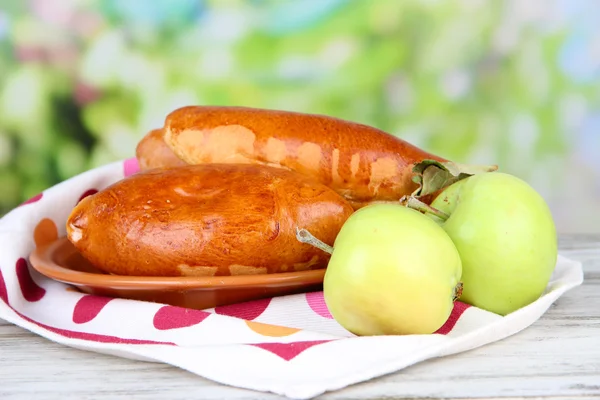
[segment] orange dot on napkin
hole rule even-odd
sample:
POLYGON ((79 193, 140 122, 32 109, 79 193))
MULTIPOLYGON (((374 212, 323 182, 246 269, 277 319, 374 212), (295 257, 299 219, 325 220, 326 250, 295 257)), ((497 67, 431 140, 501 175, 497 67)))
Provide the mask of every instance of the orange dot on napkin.
POLYGON ((267 324, 251 321, 245 321, 248 327, 253 331, 263 336, 277 337, 288 336, 300 331, 300 329, 293 328, 282 326, 267 324))
POLYGON ((43 218, 37 225, 34 230, 34 240, 37 247, 42 246, 50 243, 58 239, 58 230, 56 224, 51 220, 47 218, 43 218))

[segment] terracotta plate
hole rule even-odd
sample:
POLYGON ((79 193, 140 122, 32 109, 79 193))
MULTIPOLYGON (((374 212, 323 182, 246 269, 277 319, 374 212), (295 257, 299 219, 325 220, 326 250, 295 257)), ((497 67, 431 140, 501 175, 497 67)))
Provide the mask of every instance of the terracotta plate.
POLYGON ((207 277, 145 277, 112 275, 101 272, 89 263, 67 239, 63 237, 47 245, 39 247, 30 254, 30 262, 37 271, 50 278, 76 287, 84 293, 154 302, 196 309, 202 309, 270 297, 321 290, 325 269, 308 271, 258 275, 207 277))

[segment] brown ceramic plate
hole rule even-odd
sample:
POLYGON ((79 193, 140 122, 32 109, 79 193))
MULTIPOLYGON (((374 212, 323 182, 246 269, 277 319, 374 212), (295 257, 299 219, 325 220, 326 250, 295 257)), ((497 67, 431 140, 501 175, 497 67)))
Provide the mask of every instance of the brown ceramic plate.
POLYGON ((37 271, 50 278, 76 287, 84 293, 121 298, 155 302, 196 309, 202 309, 264 298, 321 290, 325 269, 308 271, 258 275, 205 277, 145 277, 110 275, 102 272, 91 265, 65 237, 39 247, 30 254, 30 262, 37 271))

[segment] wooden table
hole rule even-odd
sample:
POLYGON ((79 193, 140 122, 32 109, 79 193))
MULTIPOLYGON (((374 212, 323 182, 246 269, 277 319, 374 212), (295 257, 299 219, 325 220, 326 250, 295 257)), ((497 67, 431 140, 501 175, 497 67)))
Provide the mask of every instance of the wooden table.
MULTIPOLYGON (((375 398, 418 399, 577 399, 600 398, 600 235, 564 236, 560 238, 561 254, 584 262, 585 282, 560 298, 542 318, 526 330, 502 341, 460 354, 421 363, 394 374, 323 395, 321 399, 371 399, 375 398)), ((273 399, 279 396, 223 386, 167 365, 140 362, 71 349, 51 342, 0 320, 0 399, 251 399, 260 398, 273 399)))

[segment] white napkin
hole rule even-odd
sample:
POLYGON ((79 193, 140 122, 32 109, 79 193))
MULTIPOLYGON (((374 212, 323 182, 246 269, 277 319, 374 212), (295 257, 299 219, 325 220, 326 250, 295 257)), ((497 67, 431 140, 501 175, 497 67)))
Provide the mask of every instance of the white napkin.
POLYGON ((76 348, 146 361, 167 363, 223 384, 260 391, 271 392, 298 399, 306 399, 399 370, 424 360, 465 351, 508 337, 530 326, 564 293, 583 282, 582 264, 559 256, 554 274, 545 294, 532 304, 504 317, 458 302, 446 324, 436 333, 431 335, 356 337, 341 327, 328 313, 321 291, 256 301, 200 311, 141 301, 106 298, 84 294, 73 290, 67 285, 42 276, 29 266, 27 259, 40 237, 46 235, 65 236, 64 224, 72 208, 84 194, 99 190, 139 169, 134 158, 92 170, 57 185, 12 211, 0 220, 0 317, 52 341, 76 348))

